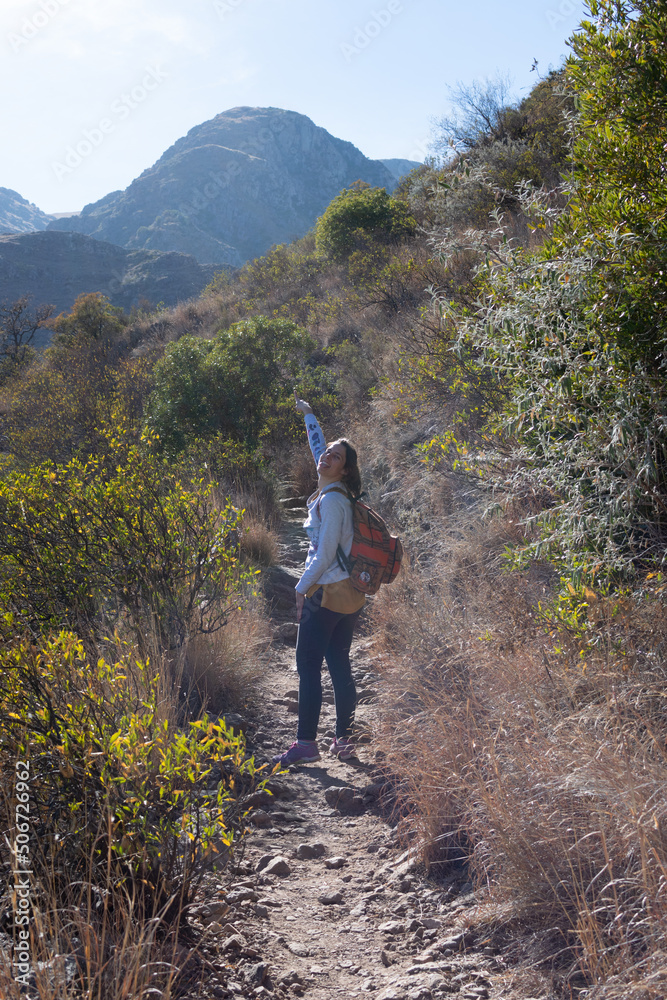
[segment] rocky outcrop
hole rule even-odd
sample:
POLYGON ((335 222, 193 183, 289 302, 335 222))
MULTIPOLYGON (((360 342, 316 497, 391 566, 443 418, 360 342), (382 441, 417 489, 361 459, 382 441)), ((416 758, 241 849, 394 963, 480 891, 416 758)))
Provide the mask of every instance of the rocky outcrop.
POLYGON ((273 244, 290 241, 305 234, 337 193, 358 179, 393 190, 397 178, 379 161, 369 160, 351 143, 335 138, 304 115, 275 108, 238 107, 193 128, 126 189, 85 207, 80 215, 51 223, 50 228, 77 231, 130 248, 187 251, 200 261, 236 265, 265 253, 273 244))
POLYGON ((46 229, 53 217, 46 214, 15 191, 0 186, 0 233, 24 233, 42 230, 46 229))
POLYGON ((159 302, 171 305, 198 294, 211 278, 216 268, 201 266, 192 256, 181 253, 148 250, 134 251, 78 233, 54 232, 47 231, 12 235, 0 235, 0 301, 14 301, 24 294, 32 295, 34 303, 53 303, 58 311, 69 309, 78 295, 83 293, 102 292, 115 304, 127 309, 145 299, 155 304, 159 302))

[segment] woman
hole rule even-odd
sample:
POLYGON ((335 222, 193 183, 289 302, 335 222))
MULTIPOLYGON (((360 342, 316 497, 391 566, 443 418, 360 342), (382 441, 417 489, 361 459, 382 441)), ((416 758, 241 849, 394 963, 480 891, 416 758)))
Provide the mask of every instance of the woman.
POLYGON ((325 446, 323 434, 310 406, 295 393, 296 409, 304 414, 309 443, 317 467, 318 489, 307 501, 308 516, 304 524, 310 540, 304 571, 296 586, 296 604, 299 626, 296 653, 297 669, 299 677, 299 707, 297 739, 285 752, 274 757, 273 761, 284 766, 317 761, 320 757, 316 738, 322 700, 321 673, 322 664, 325 657, 334 689, 336 713, 336 733, 330 752, 342 760, 355 756, 355 747, 351 740, 351 730, 356 704, 356 691, 352 675, 349 654, 353 633, 366 597, 352 587, 347 570, 342 567, 337 557, 338 545, 349 556, 353 538, 353 515, 349 494, 359 495, 361 485, 356 450, 345 438, 325 446))

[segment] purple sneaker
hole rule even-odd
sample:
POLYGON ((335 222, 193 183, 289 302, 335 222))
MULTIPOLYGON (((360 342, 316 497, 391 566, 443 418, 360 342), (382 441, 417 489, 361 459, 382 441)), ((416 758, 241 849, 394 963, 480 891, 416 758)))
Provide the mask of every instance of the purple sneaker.
POLYGON ((336 737, 330 747, 330 753, 342 760, 346 760, 356 756, 356 749, 354 744, 349 739, 336 737))
POLYGON ((320 759, 319 749, 316 742, 312 741, 304 742, 294 741, 288 750, 280 754, 273 756, 272 762, 285 767, 298 764, 313 762, 320 759))

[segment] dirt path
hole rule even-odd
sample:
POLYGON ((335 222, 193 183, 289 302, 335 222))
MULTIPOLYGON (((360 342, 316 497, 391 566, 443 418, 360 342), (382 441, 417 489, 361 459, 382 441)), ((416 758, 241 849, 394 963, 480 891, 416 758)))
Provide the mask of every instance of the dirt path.
MULTIPOLYGON (((264 793, 253 816, 254 831, 249 838, 234 890, 201 912, 201 921, 216 938, 216 953, 228 963, 209 982, 211 996, 269 997, 306 996, 311 1000, 372 995, 382 1000, 424 1000, 457 993, 464 1000, 517 996, 501 956, 482 942, 473 945, 468 918, 475 897, 463 874, 447 883, 430 883, 424 871, 398 847, 395 830, 383 802, 383 785, 375 763, 372 740, 373 674, 369 639, 361 638, 353 648, 354 672, 360 699, 356 722, 361 738, 358 761, 342 763, 327 753, 333 734, 333 693, 327 676, 320 730, 321 761, 271 779, 271 795, 264 793)), ((295 735, 298 679, 294 669, 293 587, 303 558, 303 542, 297 527, 304 515, 296 511, 287 529, 281 567, 272 571, 270 583, 276 638, 266 668, 264 698, 266 710, 249 738, 259 761, 288 746, 295 735)))

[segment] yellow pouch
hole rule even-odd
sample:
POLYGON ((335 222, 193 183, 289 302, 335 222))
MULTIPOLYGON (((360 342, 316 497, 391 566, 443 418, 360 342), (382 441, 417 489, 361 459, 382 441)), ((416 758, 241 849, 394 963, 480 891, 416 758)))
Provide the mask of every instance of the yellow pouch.
POLYGON ((366 596, 352 586, 349 576, 341 581, 325 584, 314 584, 305 595, 310 598, 321 586, 323 593, 321 607, 335 612, 349 614, 360 610, 365 604, 366 596))

